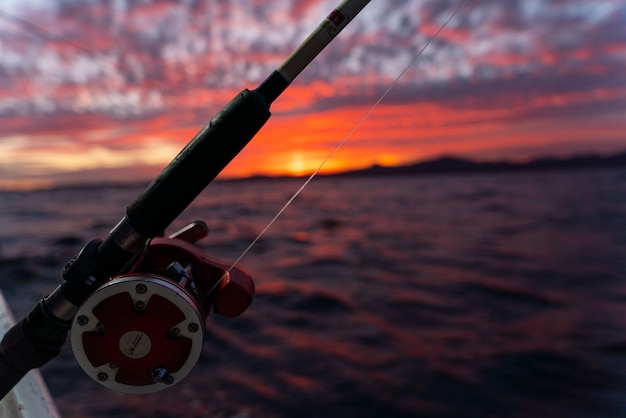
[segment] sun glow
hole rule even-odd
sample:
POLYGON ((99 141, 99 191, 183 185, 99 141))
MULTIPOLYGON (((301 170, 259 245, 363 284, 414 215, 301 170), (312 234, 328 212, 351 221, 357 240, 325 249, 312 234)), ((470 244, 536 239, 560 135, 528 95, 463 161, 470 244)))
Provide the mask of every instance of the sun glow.
POLYGON ((286 168, 290 175, 296 176, 300 176, 306 174, 307 170, 307 164, 304 157, 302 152, 298 151, 293 153, 291 158, 286 168))

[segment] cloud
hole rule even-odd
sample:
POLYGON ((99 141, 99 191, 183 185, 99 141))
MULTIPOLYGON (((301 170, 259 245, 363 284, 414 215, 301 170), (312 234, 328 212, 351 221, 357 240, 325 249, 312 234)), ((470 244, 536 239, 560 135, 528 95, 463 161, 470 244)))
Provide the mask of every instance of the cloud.
MULTIPOLYGON (((357 19, 316 59, 273 106, 274 114, 295 118, 290 130, 312 115, 351 114, 354 118, 375 100, 406 70, 377 110, 387 117, 377 123, 376 134, 392 130, 395 143, 406 155, 421 156, 424 150, 406 151, 417 130, 428 127, 431 137, 443 138, 480 125, 494 135, 506 134, 499 126, 532 126, 552 119, 551 135, 558 135, 555 127, 569 120, 592 125, 598 121, 618 129, 626 108, 626 0, 471 0, 418 58, 419 54, 459 4, 458 0, 398 0, 371 2, 357 19), (394 119, 405 128, 402 135, 394 119), (433 118, 431 122, 420 111, 433 118)), ((24 149, 53 136, 63 136, 68 142, 92 149, 96 145, 115 152, 142 151, 155 136, 179 146, 243 87, 254 88, 277 67, 337 3, 333 0, 213 1, 118 0, 107 2, 80 0, 22 0, 4 2, 0 9, 0 143, 28 135, 35 139, 23 140, 24 149)), ((473 142, 479 149, 502 146, 495 137, 473 142)), ((470 151, 472 143, 460 145, 460 139, 449 146, 470 151)), ((615 143, 614 136, 606 134, 606 142, 615 143)))

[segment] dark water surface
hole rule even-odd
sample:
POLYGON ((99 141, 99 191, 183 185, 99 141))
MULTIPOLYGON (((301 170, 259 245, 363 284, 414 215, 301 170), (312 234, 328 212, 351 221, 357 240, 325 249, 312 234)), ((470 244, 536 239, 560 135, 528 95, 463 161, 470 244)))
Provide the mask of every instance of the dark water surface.
MULTIPOLYGON (((490 175, 374 178, 319 178, 312 183, 240 264, 255 277, 258 292, 252 306, 238 319, 211 317, 202 357, 187 379, 165 391, 148 396, 116 394, 97 385, 80 370, 67 345, 61 356, 42 369, 63 417, 600 417, 626 417, 626 170, 588 170, 490 175)), ((114 188, 0 194, 0 286, 17 316, 25 314, 37 300, 58 285, 61 268, 89 238, 106 235, 141 190, 114 188)), ((176 228, 197 217, 208 221, 213 231, 201 245, 213 256, 233 261, 301 184, 300 180, 215 182, 175 224, 176 228)))

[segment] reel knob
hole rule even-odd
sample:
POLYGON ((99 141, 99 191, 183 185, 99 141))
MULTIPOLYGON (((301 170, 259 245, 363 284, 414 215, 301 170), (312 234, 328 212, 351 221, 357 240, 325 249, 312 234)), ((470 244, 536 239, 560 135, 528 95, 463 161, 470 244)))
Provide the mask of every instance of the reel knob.
POLYGON ((179 381, 187 375, 196 363, 201 353, 205 332, 204 317, 194 297, 185 289, 169 279, 152 274, 130 275, 113 278, 93 293, 79 309, 71 327, 71 342, 76 359, 85 372, 94 380, 110 389, 126 393, 143 394, 159 391, 179 381))

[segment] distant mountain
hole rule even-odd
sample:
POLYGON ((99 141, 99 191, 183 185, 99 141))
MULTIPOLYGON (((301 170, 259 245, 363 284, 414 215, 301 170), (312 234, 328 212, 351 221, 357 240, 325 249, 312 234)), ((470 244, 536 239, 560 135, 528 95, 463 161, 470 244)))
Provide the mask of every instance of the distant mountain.
POLYGON ((626 166, 626 152, 610 156, 582 155, 569 158, 553 158, 549 157, 536 159, 529 162, 522 163, 502 161, 498 162, 478 162, 460 158, 447 156, 410 165, 387 167, 377 165, 364 169, 334 174, 331 176, 353 176, 386 175, 431 174, 456 173, 489 172, 529 170, 542 170, 573 169, 597 167, 626 166))
MULTIPOLYGON (((519 163, 503 161, 497 162, 478 162, 462 158, 447 156, 410 165, 387 167, 377 165, 364 169, 331 174, 319 174, 320 177, 379 176, 461 173, 502 172, 508 171, 578 169, 582 168, 626 166, 626 152, 609 156, 581 155, 568 158, 556 158, 548 157, 536 159, 526 163, 519 163)), ((147 186, 147 181, 127 182, 96 182, 74 183, 58 185, 54 189, 66 189, 85 190, 90 189, 113 190, 123 188, 138 188, 147 186)), ((239 182, 244 181, 267 180, 283 178, 295 178, 291 176, 268 176, 260 175, 251 177, 234 179, 220 179, 219 181, 239 182)))

